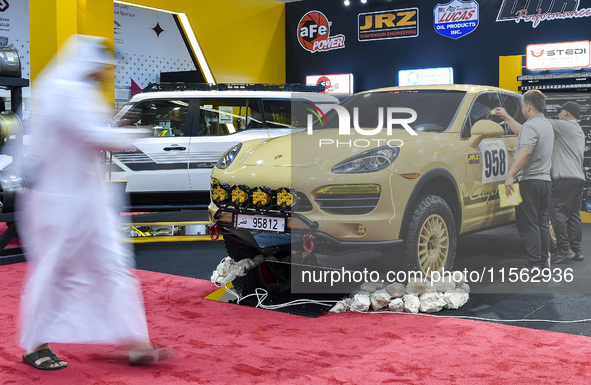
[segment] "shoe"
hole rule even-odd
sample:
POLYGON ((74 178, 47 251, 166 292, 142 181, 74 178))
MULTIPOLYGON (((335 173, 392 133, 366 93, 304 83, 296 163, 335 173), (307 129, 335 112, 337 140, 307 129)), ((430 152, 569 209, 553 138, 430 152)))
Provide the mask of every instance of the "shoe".
POLYGON ((23 355, 23 361, 24 363, 37 369, 51 371, 64 369, 67 367, 67 363, 58 357, 51 349, 47 348, 29 353, 23 355))
POLYGON ((574 257, 571 259, 574 261, 583 261, 584 259, 584 257, 582 251, 580 252, 574 252, 574 257))
POLYGON ((129 353, 129 357, 130 365, 134 366, 137 365, 141 365, 165 360, 170 358, 175 355, 175 350, 169 347, 165 347, 154 343, 150 343, 150 349, 142 350, 138 350, 132 349, 129 353))
POLYGON ((557 252, 556 254, 552 256, 552 263, 558 264, 563 263, 569 260, 571 260, 575 257, 575 253, 571 250, 570 249, 565 253, 557 252))

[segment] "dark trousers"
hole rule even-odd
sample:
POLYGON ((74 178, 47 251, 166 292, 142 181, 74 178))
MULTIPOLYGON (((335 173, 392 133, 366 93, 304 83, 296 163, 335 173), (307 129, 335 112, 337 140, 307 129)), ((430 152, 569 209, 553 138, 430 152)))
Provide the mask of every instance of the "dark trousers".
POLYGON ((576 252, 581 252, 582 226, 580 214, 583 194, 584 180, 572 178, 559 178, 552 181, 552 189, 550 205, 550 217, 556 238, 557 253, 564 254, 568 253, 569 248, 576 252))
POLYGON ((550 237, 548 212, 550 203, 551 189, 551 182, 540 180, 523 180, 519 182, 522 201, 515 209, 516 215, 516 223, 517 229, 526 249, 528 265, 532 266, 538 266, 546 263, 549 256, 550 237))

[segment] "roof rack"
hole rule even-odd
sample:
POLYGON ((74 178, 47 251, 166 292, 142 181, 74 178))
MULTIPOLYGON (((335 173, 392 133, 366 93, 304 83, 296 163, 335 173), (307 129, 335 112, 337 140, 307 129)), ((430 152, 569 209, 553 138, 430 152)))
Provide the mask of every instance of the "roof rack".
POLYGON ((256 91, 280 91, 303 92, 324 92, 325 86, 321 84, 311 86, 299 83, 283 84, 270 84, 248 83, 223 83, 219 84, 197 83, 173 82, 165 82, 161 83, 149 83, 141 92, 172 91, 229 91, 233 90, 256 91))

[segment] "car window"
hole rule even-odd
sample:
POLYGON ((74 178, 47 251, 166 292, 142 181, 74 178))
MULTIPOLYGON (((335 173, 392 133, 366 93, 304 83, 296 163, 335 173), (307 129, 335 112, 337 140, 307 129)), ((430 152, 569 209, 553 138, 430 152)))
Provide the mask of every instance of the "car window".
MULTIPOLYGON (((518 123, 523 124, 526 120, 523 115, 521 106, 522 98, 521 96, 513 95, 507 95, 507 99, 503 100, 503 105, 509 115, 513 117, 518 123)), ((505 125, 505 135, 515 135, 510 129, 508 125, 505 125)))
POLYGON ((152 100, 138 103, 129 109, 114 125, 121 127, 130 127, 147 128, 153 130, 153 137, 160 137, 183 136, 188 108, 189 100, 152 100))
POLYGON ((265 117, 267 128, 287 128, 291 127, 291 112, 292 104, 290 100, 263 100, 264 115, 265 117))
MULTIPOLYGON (((407 108, 413 109, 417 115, 416 120, 409 125, 415 132, 444 132, 451 124, 466 94, 466 91, 432 90, 405 90, 403 91, 375 92, 359 94, 349 98, 340 104, 348 110, 351 121, 351 127, 354 127, 355 114, 353 109, 358 108, 358 123, 360 128, 367 128, 378 127, 380 118, 378 112, 381 107, 386 115, 388 107, 407 108)), ((339 127, 339 117, 337 112, 333 110, 326 113, 328 127, 334 128, 339 127)), ((410 116, 407 112, 391 114, 390 118, 406 119, 410 116)), ((395 124, 393 129, 404 129, 403 125, 395 124)), ((322 121, 313 128, 323 128, 322 121)), ((385 127, 387 120, 384 114, 382 122, 385 127)))
POLYGON ((260 102, 256 99, 217 99, 201 99, 199 109, 199 125, 197 133, 198 136, 213 136, 228 135, 249 129, 263 128, 262 117, 260 111, 260 102))
POLYGON ((503 101, 506 101, 509 95, 496 92, 483 92, 477 96, 471 106, 466 118, 462 132, 462 138, 469 138, 471 133, 472 126, 477 122, 481 120, 491 120, 499 124, 503 122, 497 115, 491 114, 491 111, 495 108, 500 107, 504 107, 503 101))

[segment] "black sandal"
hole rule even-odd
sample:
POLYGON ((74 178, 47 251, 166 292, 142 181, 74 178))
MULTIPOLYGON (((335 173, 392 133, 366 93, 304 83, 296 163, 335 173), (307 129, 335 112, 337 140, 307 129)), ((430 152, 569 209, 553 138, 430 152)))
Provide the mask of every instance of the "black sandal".
POLYGON ((64 365, 60 365, 66 361, 64 361, 58 357, 50 348, 32 352, 28 354, 23 354, 23 362, 37 369, 44 370, 58 370, 66 368, 68 364, 64 365), (51 366, 55 364, 59 364, 58 366, 51 366))

